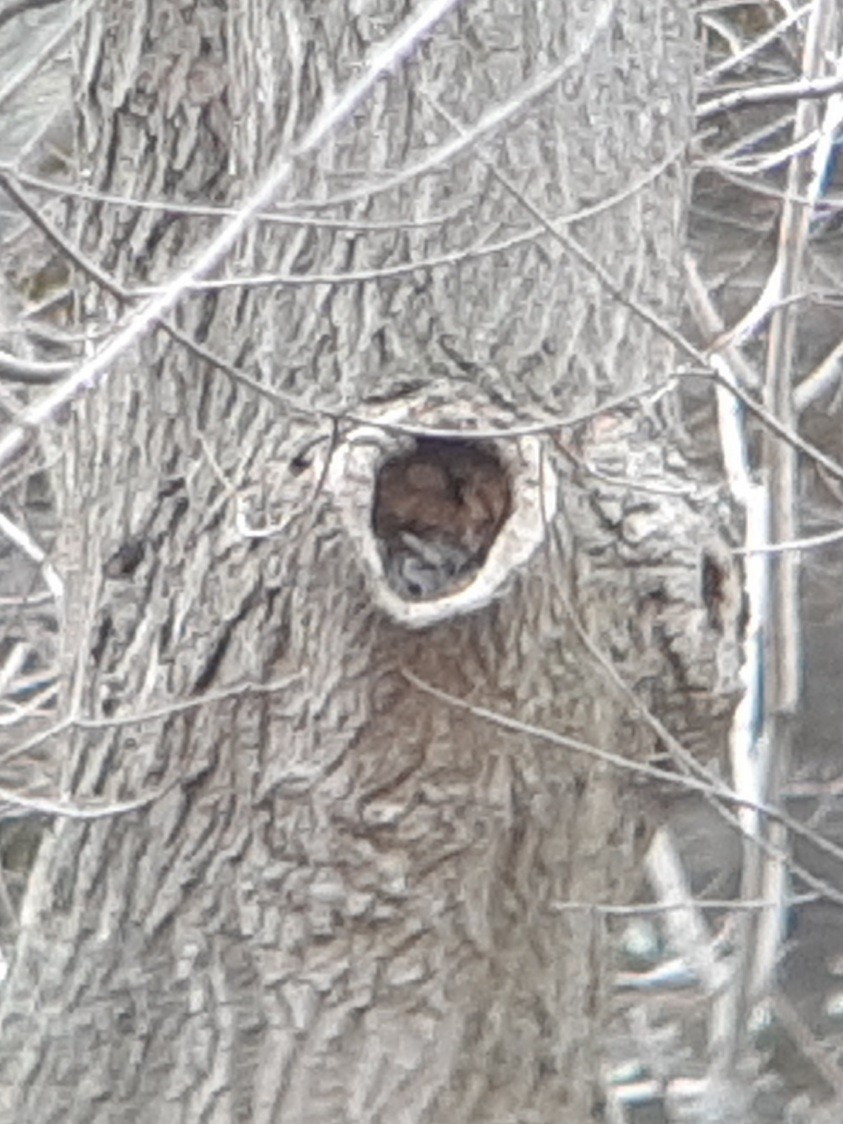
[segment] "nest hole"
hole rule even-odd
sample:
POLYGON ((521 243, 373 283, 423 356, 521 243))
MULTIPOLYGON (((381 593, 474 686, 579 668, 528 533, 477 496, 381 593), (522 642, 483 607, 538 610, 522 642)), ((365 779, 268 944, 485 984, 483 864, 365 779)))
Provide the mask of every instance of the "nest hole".
POLYGON ((461 439, 418 438, 413 448, 384 461, 377 474, 373 501, 372 528, 377 539, 387 582, 396 594, 408 600, 429 600, 448 595, 467 585, 483 565, 494 542, 513 509, 510 475, 494 449, 484 444, 461 439))

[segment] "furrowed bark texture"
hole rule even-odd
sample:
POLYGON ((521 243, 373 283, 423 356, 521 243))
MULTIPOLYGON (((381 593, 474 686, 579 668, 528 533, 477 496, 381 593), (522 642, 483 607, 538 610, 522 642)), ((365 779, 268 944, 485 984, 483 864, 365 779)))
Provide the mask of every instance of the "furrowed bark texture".
MULTIPOLYGON (((690 128, 692 33, 683 3, 631 0, 612 7, 585 0, 555 6, 498 0, 463 6, 330 137, 315 158, 300 162, 279 206, 285 221, 258 221, 218 276, 281 274, 284 280, 191 294, 175 320, 200 345, 304 409, 270 400, 158 331, 71 413, 61 467, 67 706, 98 722, 56 745, 68 794, 115 799, 162 791, 146 810, 90 823, 58 821, 41 847, 3 1006, 0 1108, 16 1122, 91 1121, 399 1122, 585 1121, 592 1109, 607 966, 606 938, 593 914, 564 904, 625 900, 635 885, 646 806, 640 790, 611 766, 492 722, 426 693, 407 674, 469 702, 640 761, 660 749, 659 740, 577 631, 703 761, 721 752, 734 682, 727 566, 715 529, 718 514, 671 451, 657 412, 628 408, 540 438, 560 495, 542 547, 493 603, 475 613, 413 632, 381 612, 325 480, 328 460, 350 431, 307 407, 376 415, 382 404, 438 397, 441 423, 476 401, 478 418, 498 425, 577 413, 670 373, 672 349, 546 235, 488 168, 487 159, 554 219, 619 196, 571 229, 627 293, 675 317, 684 185, 679 155, 690 128), (398 184, 389 181, 458 135, 441 110, 470 126, 570 54, 571 67, 555 86, 465 152, 398 184), (248 539, 241 520, 278 533, 248 539)), ((404 4, 106 1, 90 15, 79 53, 80 158, 95 189, 140 199, 236 204, 335 93, 354 79, 369 48, 401 23, 404 4)), ((71 226, 84 250, 127 286, 163 283, 223 219, 75 201, 71 226)), ((105 325, 117 313, 112 300, 89 285, 83 312, 105 325)))

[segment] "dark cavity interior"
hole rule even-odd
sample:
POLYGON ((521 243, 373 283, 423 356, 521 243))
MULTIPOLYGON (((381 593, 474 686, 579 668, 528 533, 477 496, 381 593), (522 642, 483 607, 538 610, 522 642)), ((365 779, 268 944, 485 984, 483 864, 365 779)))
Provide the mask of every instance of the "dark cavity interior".
POLYGON ((408 599, 425 599, 441 596, 466 583, 483 564, 491 546, 512 509, 510 482, 505 467, 489 447, 466 440, 418 439, 413 450, 384 462, 377 476, 371 523, 380 543, 388 580, 394 590, 408 599))

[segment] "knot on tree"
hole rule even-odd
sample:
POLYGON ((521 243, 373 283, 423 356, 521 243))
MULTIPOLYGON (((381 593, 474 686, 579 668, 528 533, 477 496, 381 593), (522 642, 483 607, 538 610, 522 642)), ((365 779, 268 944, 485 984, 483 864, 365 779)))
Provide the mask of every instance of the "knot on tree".
POLYGON ((377 473, 371 521, 384 564, 386 580, 398 596, 409 599, 435 598, 457 590, 472 580, 486 560, 492 544, 512 510, 512 498, 508 471, 491 449, 463 439, 422 438, 415 441, 415 447, 386 461, 377 473))
POLYGON ((421 627, 478 609, 505 593, 511 578, 524 567, 541 542, 558 506, 556 478, 539 438, 498 436, 494 431, 507 425, 475 404, 455 405, 450 399, 429 405, 417 402, 371 412, 372 424, 361 424, 351 430, 331 456, 327 484, 378 604, 394 619, 410 627, 421 627))

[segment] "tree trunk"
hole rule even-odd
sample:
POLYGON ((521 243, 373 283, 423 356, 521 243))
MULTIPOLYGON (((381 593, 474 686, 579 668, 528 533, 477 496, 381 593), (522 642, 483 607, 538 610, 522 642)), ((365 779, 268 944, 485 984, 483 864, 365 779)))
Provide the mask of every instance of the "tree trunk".
MULTIPOLYGON (((59 818, 41 846, 3 1004, 2 1111, 16 1121, 434 1122, 584 1122, 593 1110, 609 950, 600 914, 582 906, 628 899, 655 802, 611 763, 536 736, 525 723, 639 762, 664 748, 614 674, 706 763, 721 753, 735 680, 726 592, 732 579, 716 527, 717 509, 694 484, 654 403, 606 409, 581 425, 507 437, 488 432, 584 413, 628 391, 663 384, 675 364, 672 345, 549 236, 500 176, 553 220, 593 207, 570 230, 626 293, 669 319, 677 317, 685 183, 681 154, 691 129, 692 25, 678 0, 569 0, 552 20, 530 0, 462 6, 310 157, 300 158, 278 209, 289 221, 257 220, 220 275, 277 279, 188 294, 174 320, 180 332, 237 370, 227 373, 160 329, 116 365, 104 387, 76 405, 61 437, 66 712, 83 721, 56 743, 67 791, 78 801, 155 796, 142 810, 84 822, 59 818), (397 177, 486 116, 569 56, 567 72, 477 142, 415 176, 397 177), (414 585, 402 549, 423 569, 444 532, 474 545, 426 590, 414 585), (461 442, 416 440, 394 424, 461 428, 461 442), (472 524, 469 491, 488 515, 472 524), (515 721, 506 726, 475 711, 481 706, 515 721)), ((124 198, 235 205, 357 73, 370 48, 400 25, 405 4, 108 1, 88 16, 78 60, 79 154, 91 188, 124 198)), ((76 198, 68 225, 87 254, 126 287, 165 283, 224 218, 76 198)), ((82 322, 108 328, 119 311, 113 296, 80 277, 82 322)))

